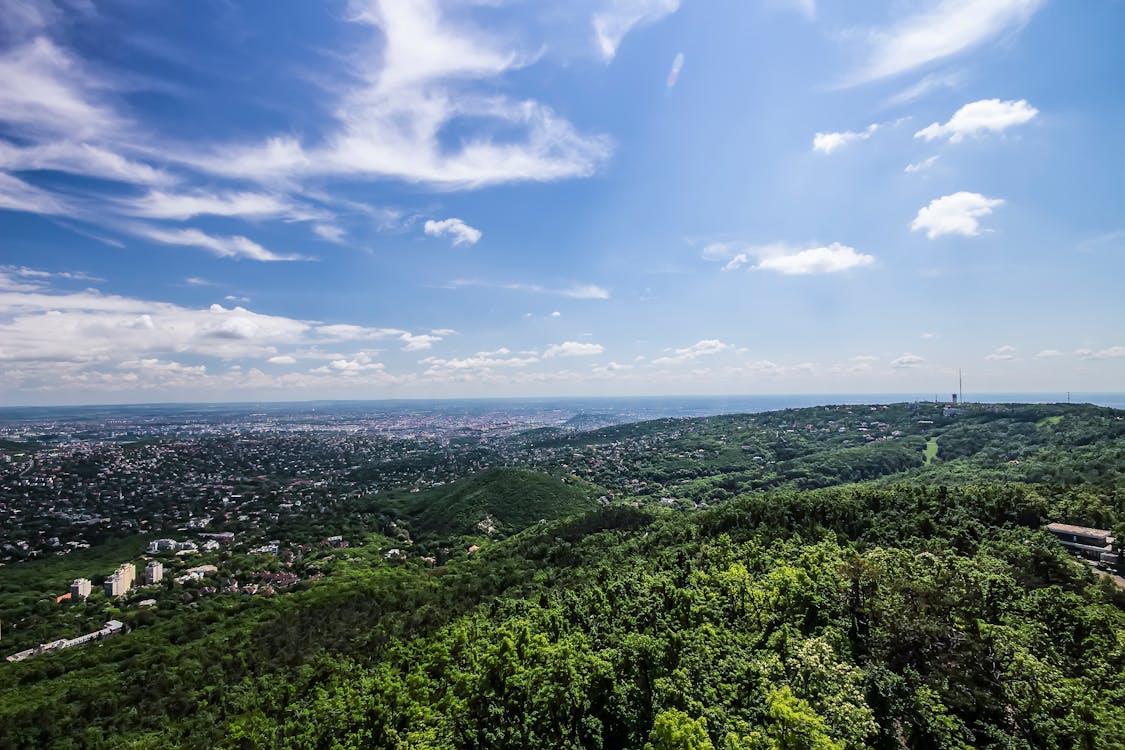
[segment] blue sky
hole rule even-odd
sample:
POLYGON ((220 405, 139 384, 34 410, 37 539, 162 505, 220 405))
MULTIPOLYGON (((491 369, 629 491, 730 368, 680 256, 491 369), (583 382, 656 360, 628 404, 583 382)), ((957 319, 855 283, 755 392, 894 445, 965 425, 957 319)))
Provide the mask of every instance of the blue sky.
POLYGON ((961 367, 968 391, 1105 391, 1125 385, 1125 219, 1122 215, 1125 3, 1114 0, 906 0, 865 4, 826 0, 592 0, 565 4, 423 0, 320 3, 0 1, 0 402, 10 404, 193 400, 707 393, 949 392, 961 367))

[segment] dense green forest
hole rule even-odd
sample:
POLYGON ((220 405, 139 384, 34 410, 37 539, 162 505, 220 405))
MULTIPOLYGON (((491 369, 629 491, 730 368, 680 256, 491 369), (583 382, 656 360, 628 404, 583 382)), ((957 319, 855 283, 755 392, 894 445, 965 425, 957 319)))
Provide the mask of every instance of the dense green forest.
MULTIPOLYGON (((318 553, 313 562, 324 575, 272 599, 214 595, 131 617, 131 633, 96 644, 0 666, 0 747, 433 748, 839 749, 848 748, 1125 748, 1125 589, 1071 556, 1042 526, 1050 520, 1101 526, 1125 537, 1125 413, 1085 406, 1013 406, 928 414, 903 404, 878 412, 825 408, 688 420, 664 420, 579 433, 537 431, 511 447, 525 452, 524 468, 493 470, 430 491, 394 493, 341 506, 341 523, 368 534, 349 549, 318 553), (385 557, 395 529, 407 529, 422 552, 480 540, 476 554, 445 554, 436 566, 385 557)), ((38 561, 0 572, 0 595, 17 605, 18 590, 41 576, 64 578, 64 562, 38 561)), ((333 518, 319 518, 316 532, 332 527, 333 518)))

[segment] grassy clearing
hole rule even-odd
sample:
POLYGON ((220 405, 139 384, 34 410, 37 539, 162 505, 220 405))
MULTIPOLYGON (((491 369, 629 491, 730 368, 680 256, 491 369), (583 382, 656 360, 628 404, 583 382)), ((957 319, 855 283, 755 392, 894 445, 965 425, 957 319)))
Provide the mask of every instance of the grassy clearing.
POLYGON ((925 460, 925 465, 930 465, 937 456, 938 452, 938 439, 935 437, 931 437, 926 444, 923 455, 925 460))

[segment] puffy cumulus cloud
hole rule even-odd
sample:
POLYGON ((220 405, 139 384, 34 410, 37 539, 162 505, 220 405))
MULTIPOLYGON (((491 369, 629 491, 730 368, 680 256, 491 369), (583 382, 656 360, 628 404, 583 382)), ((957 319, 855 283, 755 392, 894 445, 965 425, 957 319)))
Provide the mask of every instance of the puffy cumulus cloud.
POLYGON ((441 336, 429 334, 420 334, 402 333, 399 338, 403 343, 403 351, 418 351, 431 349, 433 344, 442 340, 441 336))
POLYGON ((521 356, 515 355, 506 347, 490 351, 481 351, 467 357, 459 358, 444 358, 428 357, 418 361, 426 367, 425 376, 440 377, 469 372, 489 372, 497 368, 523 368, 540 362, 540 358, 533 353, 521 356))
POLYGON ((789 275, 803 275, 836 273, 874 264, 876 259, 871 255, 857 252, 854 248, 838 243, 817 247, 799 248, 783 243, 754 246, 743 243, 726 242, 713 244, 706 247, 703 254, 704 259, 714 261, 725 261, 722 271, 733 271, 745 266, 757 270, 767 270, 789 275))
POLYGON ((995 207, 1003 205, 1003 199, 991 198, 972 192, 961 191, 932 200, 927 206, 920 209, 911 225, 912 231, 925 230, 928 238, 932 239, 949 234, 957 234, 965 236, 976 236, 980 234, 980 218, 990 215, 995 207))
POLYGON ((920 356, 908 353, 904 353, 903 355, 895 359, 890 362, 891 367, 899 369, 905 369, 917 367, 925 363, 925 359, 920 356))
POLYGON ((853 248, 837 243, 824 247, 816 247, 794 252, 767 254, 760 258, 756 268, 774 271, 789 275, 802 275, 836 273, 874 264, 875 256, 859 253, 853 248))
POLYGON ((702 357, 711 356, 734 349, 734 346, 717 339, 703 339, 690 346, 672 350, 672 353, 652 360, 652 365, 659 365, 682 364, 702 357))
POLYGON ((440 221, 432 220, 427 220, 424 225, 424 233, 429 236, 438 237, 447 236, 451 238, 453 246, 465 244, 470 245, 476 244, 482 237, 481 231, 467 224, 459 218, 449 218, 440 221))
MULTIPOLYGON (((920 9, 890 27, 872 30, 868 36, 866 47, 869 52, 866 62, 846 79, 847 86, 898 75, 973 48, 1010 30, 1022 27, 1043 4, 1043 0, 939 0, 922 4, 920 9)), ((906 7, 919 7, 918 3, 906 7)))
POLYGON ((349 377, 374 371, 382 371, 386 367, 381 363, 373 361, 371 355, 366 352, 359 352, 352 359, 341 358, 331 360, 326 364, 309 371, 315 374, 328 375, 337 374, 349 377))
POLYGON ((586 342, 566 341, 561 343, 552 345, 547 347, 543 354, 544 359, 545 358, 584 356, 591 356, 600 354, 604 352, 604 347, 598 343, 586 342))
POLYGON ((609 61, 613 59, 621 42, 632 28, 657 21, 677 11, 681 0, 609 0, 603 9, 593 15, 592 23, 598 50, 604 60, 609 61))
POLYGON ((826 154, 830 154, 849 144, 857 141, 869 139, 879 128, 879 124, 872 124, 862 131, 819 132, 814 135, 813 144, 813 150, 826 154))
POLYGON ((1026 100, 1015 100, 985 99, 966 104, 956 111, 949 121, 943 124, 936 122, 916 132, 914 137, 930 141, 941 138, 948 138, 949 142, 958 143, 966 137, 991 132, 1002 132, 1009 128, 1029 122, 1038 114, 1038 110, 1030 105, 1026 100))
POLYGON ((205 361, 181 367, 161 363, 179 362, 185 357, 234 363, 257 359, 277 365, 296 364, 298 359, 315 358, 329 361, 324 372, 365 372, 375 370, 370 351, 347 355, 320 351, 320 344, 395 338, 409 351, 430 347, 442 337, 394 328, 376 328, 347 324, 326 324, 255 312, 240 306, 226 307, 216 304, 202 309, 101 293, 93 288, 75 292, 57 291, 47 285, 55 278, 67 276, 29 269, 0 268, 0 370, 11 388, 64 382, 64 375, 77 383, 105 385, 123 377, 122 372, 161 371, 219 382, 205 361), (89 370, 103 373, 81 379, 89 370))

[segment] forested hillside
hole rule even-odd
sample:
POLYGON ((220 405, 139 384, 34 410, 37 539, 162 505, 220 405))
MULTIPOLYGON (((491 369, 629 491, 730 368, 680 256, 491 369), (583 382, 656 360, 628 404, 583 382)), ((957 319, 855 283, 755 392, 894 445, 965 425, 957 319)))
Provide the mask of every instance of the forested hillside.
POLYGON ((388 497, 375 530, 361 543, 316 558, 323 577, 274 598, 212 597, 132 623, 132 632, 100 644, 0 666, 0 747, 595 748, 1125 748, 1125 590, 1071 555, 1041 526, 1055 520, 1124 530, 1123 413, 1089 407, 1017 407, 930 415, 903 405, 877 411, 807 410, 630 425, 586 433, 533 435, 514 446, 509 460, 547 471, 493 470, 429 492, 388 497), (424 551, 480 537, 474 554, 446 552, 436 564, 387 557, 386 523, 408 531, 424 551), (496 521, 492 535, 478 527, 483 515, 496 521))

